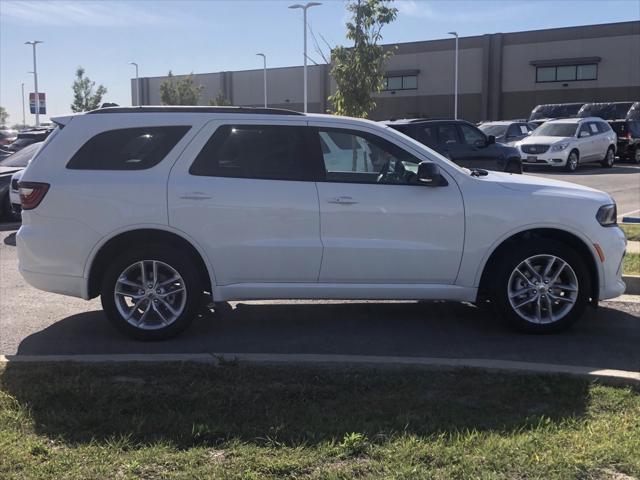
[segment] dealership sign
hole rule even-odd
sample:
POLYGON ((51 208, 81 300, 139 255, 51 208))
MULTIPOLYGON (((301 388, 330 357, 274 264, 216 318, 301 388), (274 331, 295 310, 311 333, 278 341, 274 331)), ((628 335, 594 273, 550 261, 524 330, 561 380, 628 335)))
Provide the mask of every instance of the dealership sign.
MULTIPOLYGON (((46 104, 45 93, 39 93, 39 114, 46 114, 46 104)), ((36 114, 36 100, 35 93, 29 93, 30 114, 36 114)))

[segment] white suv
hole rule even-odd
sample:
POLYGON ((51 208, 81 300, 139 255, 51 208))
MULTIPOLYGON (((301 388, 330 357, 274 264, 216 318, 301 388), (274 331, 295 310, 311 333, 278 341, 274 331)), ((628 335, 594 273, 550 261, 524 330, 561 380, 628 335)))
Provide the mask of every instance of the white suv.
POLYGON ((201 107, 114 107, 54 120, 59 126, 29 165, 20 182, 23 222, 17 238, 20 269, 27 281, 37 288, 87 299, 100 295, 108 318, 122 331, 141 339, 167 338, 183 330, 199 311, 205 291, 213 301, 264 299, 439 299, 493 304, 515 327, 534 332, 562 330, 581 316, 586 305, 620 295, 624 290, 620 269, 626 238, 616 223, 616 206, 609 194, 572 184, 519 175, 463 169, 418 142, 390 128, 371 121, 323 115, 306 115, 284 110, 201 107), (332 142, 339 148, 323 147, 323 138, 332 142))
POLYGON ((520 151, 523 165, 545 165, 555 167, 564 167, 567 171, 572 172, 576 170, 579 163, 598 162, 604 167, 611 168, 614 162, 617 140, 617 136, 608 123, 598 117, 589 117, 585 118, 572 118, 548 121, 532 132, 530 136, 517 143, 516 146, 520 151))

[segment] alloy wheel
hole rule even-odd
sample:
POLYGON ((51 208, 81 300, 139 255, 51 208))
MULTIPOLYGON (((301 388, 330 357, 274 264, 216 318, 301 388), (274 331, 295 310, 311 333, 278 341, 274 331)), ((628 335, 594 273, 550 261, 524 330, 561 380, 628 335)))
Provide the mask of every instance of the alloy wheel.
POLYGON ((155 260, 141 260, 129 266, 119 275, 114 288, 114 296, 116 307, 122 318, 134 327, 145 330, 154 330, 167 327, 176 321, 184 311, 187 297, 185 283, 181 275, 171 266, 163 262, 155 260))
POLYGON ((574 171, 577 169, 578 161, 577 157, 575 153, 571 153, 568 160, 569 168, 570 171, 574 171))
POLYGON ((511 307, 522 319, 535 324, 547 324, 554 323, 560 320, 570 312, 577 300, 579 288, 577 277, 572 267, 566 262, 557 256, 546 254, 540 254, 528 258, 518 264, 511 274, 508 281, 508 296, 511 307))

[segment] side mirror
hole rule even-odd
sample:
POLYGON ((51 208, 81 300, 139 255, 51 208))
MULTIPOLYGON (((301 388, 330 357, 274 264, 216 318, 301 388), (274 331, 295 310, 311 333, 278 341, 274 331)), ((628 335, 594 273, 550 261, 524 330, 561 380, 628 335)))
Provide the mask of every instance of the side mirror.
POLYGON ((449 185, 448 183, 444 177, 443 177, 437 164, 427 161, 422 161, 418 166, 417 175, 417 179, 418 183, 427 186, 432 186, 432 187, 449 185))

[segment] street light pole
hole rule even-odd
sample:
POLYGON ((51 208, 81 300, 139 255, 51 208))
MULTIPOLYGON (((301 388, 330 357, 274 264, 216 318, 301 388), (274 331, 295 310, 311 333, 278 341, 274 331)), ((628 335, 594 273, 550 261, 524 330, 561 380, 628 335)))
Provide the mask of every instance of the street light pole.
POLYGON ((23 129, 26 125, 25 114, 25 107, 24 88, 24 83, 21 83, 22 99, 22 123, 23 129))
POLYGON ((32 45, 33 49, 33 70, 34 78, 35 100, 35 107, 36 123, 36 127, 40 126, 39 115, 40 111, 40 107, 38 87, 37 69, 36 60, 36 48, 37 44, 44 42, 40 41, 36 41, 25 42, 26 45, 32 45))
POLYGON ((454 101, 454 119, 458 120, 458 55, 459 49, 458 47, 459 37, 457 32, 447 32, 451 35, 455 36, 455 66, 454 101))
POLYGON ((264 102, 264 107, 267 108, 267 72, 266 55, 263 53, 258 53, 255 55, 263 57, 263 76, 264 102))
POLYGON ((137 106, 141 106, 140 99, 140 90, 139 83, 138 64, 135 62, 129 62, 130 64, 135 66, 136 76, 136 102, 137 106))
POLYGON ((295 4, 288 7, 291 9, 303 9, 303 17, 304 39, 304 94, 304 112, 307 113, 307 107, 308 103, 307 96, 307 53, 307 10, 312 7, 322 5, 318 2, 309 2, 304 5, 300 4, 295 4))

